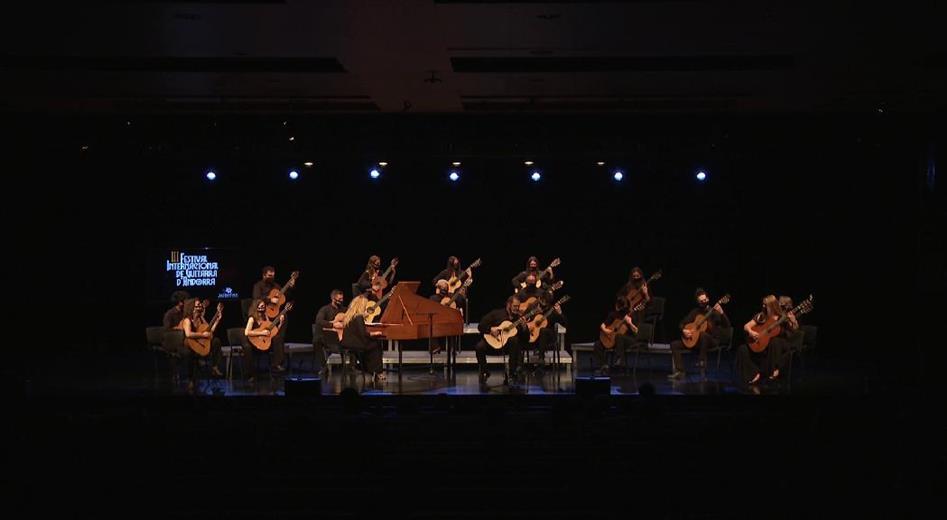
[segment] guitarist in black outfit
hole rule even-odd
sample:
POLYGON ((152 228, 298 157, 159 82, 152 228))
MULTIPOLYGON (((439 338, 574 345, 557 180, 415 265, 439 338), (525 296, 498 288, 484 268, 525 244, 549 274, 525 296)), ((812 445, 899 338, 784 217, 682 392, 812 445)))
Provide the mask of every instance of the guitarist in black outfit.
MULTIPOLYGON (((710 298, 705 290, 698 288, 695 292, 697 307, 693 308, 678 324, 683 336, 692 332, 683 329, 688 324, 693 322, 697 317, 710 311, 708 318, 708 328, 705 332, 701 333, 696 346, 699 350, 698 369, 706 366, 707 353, 709 349, 716 348, 719 343, 721 329, 731 328, 730 321, 719 304, 714 305, 711 310, 710 298)), ((673 360, 673 372, 669 375, 669 379, 679 379, 685 375, 682 353, 685 349, 682 341, 679 339, 671 342, 670 346, 673 360)))
MULTIPOLYGON (((505 352, 508 356, 510 368, 510 377, 515 379, 520 360, 522 343, 528 344, 528 331, 525 324, 520 327, 517 335, 509 339, 502 349, 494 349, 482 337, 475 347, 476 356, 478 363, 481 383, 485 381, 490 375, 487 369, 486 357, 488 353, 501 353, 505 352)), ((479 332, 484 335, 496 332, 496 328, 504 321, 516 321, 519 317, 519 309, 520 301, 515 295, 508 297, 505 308, 496 309, 483 316, 479 322, 478 327, 479 332)))
POLYGON ((518 274, 511 280, 515 290, 519 290, 521 288, 521 284, 526 281, 527 276, 531 274, 550 283, 555 280, 554 274, 550 266, 546 271, 539 271, 539 263, 537 257, 531 256, 528 260, 526 269, 518 274))

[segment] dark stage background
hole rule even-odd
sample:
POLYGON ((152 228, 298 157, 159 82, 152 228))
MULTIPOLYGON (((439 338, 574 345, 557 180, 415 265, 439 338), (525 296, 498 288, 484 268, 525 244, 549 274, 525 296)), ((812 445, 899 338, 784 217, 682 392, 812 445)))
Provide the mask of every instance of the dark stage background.
MULTIPOLYGON (((817 310, 804 321, 819 326, 823 354, 864 368, 869 376, 893 367, 910 378, 925 371, 934 349, 925 349, 914 324, 930 315, 944 288, 942 240, 943 190, 932 171, 944 149, 936 118, 873 116, 779 116, 746 118, 598 116, 443 116, 229 117, 9 118, 15 153, 6 156, 7 222, 17 241, 16 254, 7 256, 16 291, 51 314, 43 328, 55 334, 26 355, 49 356, 88 351, 100 356, 142 348, 144 327, 159 323, 168 299, 152 290, 162 262, 148 263, 156 250, 210 246, 238 250, 239 290, 248 295, 262 264, 276 265, 280 282, 295 268, 301 271, 288 340, 308 342, 313 315, 335 286, 348 292, 370 254, 401 258, 398 280, 422 280, 425 291, 449 255, 458 255, 464 264, 482 256, 471 295, 471 320, 500 305, 511 290, 510 281, 530 255, 564 260, 556 274, 566 282, 569 341, 590 341, 632 265, 665 272, 652 291, 668 298, 665 338, 690 307, 695 286, 734 296, 727 310, 738 327, 748 320, 766 293, 788 294, 799 300, 814 292, 817 310), (451 160, 463 161, 461 182, 451 184, 445 176, 451 160), (367 169, 380 159, 391 162, 379 180, 370 180, 367 169), (544 173, 539 184, 527 179, 527 158, 544 173), (706 184, 694 180, 698 167, 710 174, 706 184), (626 173, 620 184, 610 177, 615 167, 626 173), (293 167, 303 176, 294 183, 286 175, 293 167), (209 168, 219 175, 213 184, 203 177, 209 168)), ((229 303, 224 326, 239 326, 237 303, 229 303)))

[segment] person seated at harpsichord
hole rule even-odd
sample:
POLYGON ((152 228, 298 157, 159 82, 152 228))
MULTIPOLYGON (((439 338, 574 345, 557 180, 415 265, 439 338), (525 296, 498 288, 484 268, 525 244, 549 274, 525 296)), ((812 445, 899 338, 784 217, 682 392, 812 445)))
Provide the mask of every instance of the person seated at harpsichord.
POLYGON ((365 325, 365 312, 371 300, 366 295, 359 295, 351 301, 342 321, 343 333, 341 344, 345 347, 355 352, 363 369, 371 374, 376 381, 384 381, 386 377, 383 371, 382 346, 379 340, 383 333, 379 331, 372 331, 365 325))

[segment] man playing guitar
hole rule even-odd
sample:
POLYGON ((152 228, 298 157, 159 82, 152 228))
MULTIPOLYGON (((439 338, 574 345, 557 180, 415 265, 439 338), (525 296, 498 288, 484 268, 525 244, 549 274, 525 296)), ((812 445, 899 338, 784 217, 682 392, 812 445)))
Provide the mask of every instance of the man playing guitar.
MULTIPOLYGON (((475 347, 481 383, 485 382, 490 374, 487 369, 486 357, 488 352, 493 355, 505 352, 508 356, 510 372, 510 377, 515 379, 521 356, 521 348, 523 344, 528 343, 528 331, 525 324, 519 327, 518 335, 510 338, 501 349, 494 349, 482 338, 475 347)), ((516 295, 509 297, 504 308, 496 309, 483 316, 479 322, 478 329, 481 334, 491 334, 495 336, 500 334, 499 325, 505 321, 516 321, 520 315, 520 301, 516 295)))
POLYGON ((326 358, 325 351, 325 346, 338 346, 340 342, 340 335, 343 328, 342 315, 348 310, 344 304, 344 294, 340 289, 331 290, 329 303, 318 310, 316 316, 313 342, 314 348, 314 371, 322 372, 325 368, 323 364, 326 358), (334 329, 335 333, 325 330, 334 329))
MULTIPOLYGON (((685 327, 695 321, 698 317, 710 312, 707 318, 708 329, 704 332, 698 332, 699 336, 697 340, 698 356, 698 369, 706 367, 707 351, 718 346, 721 329, 730 328, 731 324, 722 307, 719 303, 711 305, 708 293, 699 287, 695 292, 696 307, 691 310, 678 324, 683 338, 691 340, 695 332, 685 327)), ((679 339, 671 342, 670 347, 672 352, 673 370, 669 377, 671 379, 681 379, 685 374, 682 354, 685 348, 682 340, 679 339)))

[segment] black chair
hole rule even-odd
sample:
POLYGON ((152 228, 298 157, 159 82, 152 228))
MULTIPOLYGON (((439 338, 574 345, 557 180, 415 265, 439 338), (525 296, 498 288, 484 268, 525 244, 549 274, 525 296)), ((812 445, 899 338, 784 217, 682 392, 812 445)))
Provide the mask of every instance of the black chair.
POLYGON ((243 323, 246 323, 249 317, 250 306, 252 305, 253 299, 251 298, 244 298, 240 300, 243 319, 243 323))
POLYGON ((162 326, 154 326, 152 327, 147 327, 145 331, 146 335, 146 344, 153 356, 154 366, 154 374, 156 381, 158 376, 158 370, 159 358, 166 358, 168 362, 171 379, 175 380, 176 361, 180 356, 176 350, 168 350, 165 338, 167 330, 162 326))
POLYGON ((321 343, 323 350, 323 365, 330 377, 332 373, 331 365, 328 362, 328 358, 333 352, 340 356, 341 374, 345 374, 347 364, 346 359, 350 360, 348 365, 354 368, 355 364, 354 352, 342 345, 337 338, 327 334, 318 328, 316 324, 312 324, 313 340, 313 354, 315 357, 317 350, 317 343, 321 343))
POLYGON ((732 350, 733 334, 734 331, 732 327, 721 328, 719 333, 717 346, 708 350, 708 354, 716 352, 717 356, 715 373, 719 375, 720 366, 722 354, 724 352, 729 352, 732 350))
MULTIPOLYGON (((646 322, 638 325, 638 334, 633 337, 632 344, 625 350, 625 370, 627 371, 628 364, 627 361, 628 355, 634 353, 634 361, 632 365, 632 372, 635 377, 639 360, 640 354, 650 354, 650 346, 653 340, 654 328, 653 324, 646 322)), ((649 364, 650 369, 650 357, 648 357, 649 364)))
POLYGON ((788 369, 788 378, 791 382, 792 376, 792 369, 794 358, 798 355, 800 359, 801 369, 805 374, 805 359, 806 353, 814 352, 817 342, 818 327, 811 325, 801 325, 801 337, 796 341, 790 341, 789 346, 787 367, 788 369))
MULTIPOLYGON (((243 357, 243 346, 244 328, 227 328, 227 335, 228 345, 224 347, 224 353, 226 356, 226 363, 225 374, 229 381, 233 379, 233 356, 243 357)), ((242 363, 240 363, 240 374, 242 379, 243 375, 242 363)))
POLYGON ((654 342, 654 334, 658 323, 663 321, 665 311, 666 299, 663 297, 652 297, 644 312, 644 323, 651 325, 651 331, 648 340, 649 344, 654 342))

